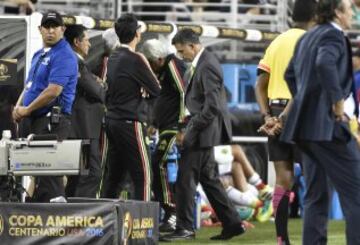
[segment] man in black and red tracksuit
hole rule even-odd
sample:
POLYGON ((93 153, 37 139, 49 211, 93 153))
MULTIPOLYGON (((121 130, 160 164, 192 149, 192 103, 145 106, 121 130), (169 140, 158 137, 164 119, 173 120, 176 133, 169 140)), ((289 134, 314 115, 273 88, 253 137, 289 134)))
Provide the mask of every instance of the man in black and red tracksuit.
POLYGON ((156 99, 153 111, 153 127, 159 130, 159 140, 155 150, 152 156, 153 182, 153 188, 156 201, 159 201, 161 206, 165 212, 163 221, 159 228, 160 232, 166 232, 175 230, 176 221, 175 202, 174 194, 175 184, 168 181, 167 160, 168 155, 174 145, 179 128, 184 124, 185 116, 184 94, 185 88, 185 84, 182 78, 186 69, 186 64, 173 54, 169 54, 167 47, 161 41, 154 39, 146 41, 143 45, 143 53, 148 60, 153 70, 157 75, 161 84, 161 91, 160 96, 156 99))
POLYGON ((107 76, 108 90, 106 96, 106 104, 107 108, 106 117, 106 133, 109 140, 107 165, 108 173, 103 182, 101 197, 110 198, 118 198, 117 186, 127 172, 129 172, 133 182, 135 191, 134 195, 134 199, 148 201, 150 200, 151 184, 151 174, 149 152, 147 143, 145 141, 146 131, 143 124, 144 120, 141 116, 142 106, 146 97, 156 97, 160 92, 160 86, 158 81, 145 57, 135 51, 136 46, 139 42, 141 38, 140 27, 134 15, 130 14, 125 14, 118 19, 115 24, 115 31, 122 45, 112 53, 108 61, 108 71, 107 76))

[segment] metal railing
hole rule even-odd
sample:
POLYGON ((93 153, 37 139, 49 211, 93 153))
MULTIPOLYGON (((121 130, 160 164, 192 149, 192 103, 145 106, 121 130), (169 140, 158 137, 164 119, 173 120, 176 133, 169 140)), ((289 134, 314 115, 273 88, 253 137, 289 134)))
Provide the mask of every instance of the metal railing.
POLYGON ((133 12, 142 19, 149 20, 169 21, 177 23, 188 24, 192 23, 201 24, 209 24, 219 26, 226 26, 236 28, 241 28, 262 30, 277 31, 285 29, 287 24, 283 17, 286 13, 284 6, 287 0, 279 0, 274 4, 263 4, 255 5, 239 3, 238 0, 224 0, 218 3, 198 2, 187 1, 179 2, 156 2, 128 1, 118 0, 118 13, 124 12, 133 12), (249 14, 251 9, 260 14, 249 14))
POLYGON ((284 31, 287 27, 287 0, 279 0, 257 5, 244 4, 236 0, 222 0, 217 3, 203 2, 195 2, 188 0, 177 2, 168 1, 164 2, 154 0, 150 1, 134 0, 105 0, 101 1, 95 0, 39 0, 37 4, 38 10, 42 11, 52 9, 58 10, 59 12, 68 14, 85 15, 97 18, 116 18, 125 12, 134 12, 141 20, 156 20, 187 24, 193 23, 200 24, 209 24, 219 26, 226 26, 230 27, 274 31, 284 31), (250 14, 246 12, 257 12, 260 14, 250 14))
MULTIPOLYGON (((246 29, 253 29, 263 31, 281 32, 288 28, 288 2, 293 0, 261 0, 264 2, 258 5, 244 4, 240 1, 236 0, 217 0, 220 2, 195 2, 192 0, 184 0, 180 1, 172 0, 168 1, 154 0, 71 0, 38 0, 37 8, 42 11, 50 9, 55 9, 65 14, 84 15, 90 16, 94 18, 100 18, 115 19, 125 12, 132 12, 136 14, 140 20, 151 21, 161 21, 179 24, 189 24, 219 26, 246 29), (259 14, 251 14, 248 12, 257 13, 259 14)), ((260 58, 267 44, 263 42, 256 43, 240 42, 225 40, 216 40, 217 56, 224 60, 251 60, 260 58)), ((214 41, 208 40, 204 41, 205 46, 213 45, 214 41)))

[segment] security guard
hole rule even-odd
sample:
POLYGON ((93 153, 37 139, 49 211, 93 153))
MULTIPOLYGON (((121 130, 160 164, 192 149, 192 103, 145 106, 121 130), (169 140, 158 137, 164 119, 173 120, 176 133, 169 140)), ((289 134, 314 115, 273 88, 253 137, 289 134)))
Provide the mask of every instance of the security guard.
MULTIPOLYGON (((30 124, 30 132, 36 134, 56 134, 60 140, 69 137, 71 123, 70 118, 77 83, 78 69, 77 59, 69 44, 63 39, 63 35, 65 28, 61 15, 53 10, 43 15, 39 29, 43 40, 44 47, 34 54, 26 83, 24 91, 20 96, 12 114, 14 120, 18 122, 24 119, 30 124)), ((39 202, 47 202, 51 199, 56 197, 65 195, 63 177, 46 176, 36 177, 36 184, 33 199, 39 202)))

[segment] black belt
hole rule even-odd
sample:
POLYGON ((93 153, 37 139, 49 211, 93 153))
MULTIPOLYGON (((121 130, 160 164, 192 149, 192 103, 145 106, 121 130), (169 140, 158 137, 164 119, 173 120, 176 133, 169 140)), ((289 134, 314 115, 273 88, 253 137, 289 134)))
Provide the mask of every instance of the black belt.
MULTIPOLYGON (((47 113, 43 113, 38 115, 34 114, 36 115, 32 115, 31 113, 30 118, 35 119, 47 117, 48 117, 52 116, 50 114, 50 112, 45 112, 47 113)), ((71 118, 71 114, 64 113, 60 113, 59 115, 60 117, 71 118)))
POLYGON ((142 124, 146 124, 146 122, 142 122, 137 120, 130 119, 132 120, 128 119, 117 119, 109 117, 106 117, 105 120, 111 120, 121 122, 128 124, 130 124, 137 123, 137 122, 142 124))
POLYGON ((271 99, 269 102, 269 104, 270 106, 275 105, 286 106, 289 101, 289 99, 271 99))

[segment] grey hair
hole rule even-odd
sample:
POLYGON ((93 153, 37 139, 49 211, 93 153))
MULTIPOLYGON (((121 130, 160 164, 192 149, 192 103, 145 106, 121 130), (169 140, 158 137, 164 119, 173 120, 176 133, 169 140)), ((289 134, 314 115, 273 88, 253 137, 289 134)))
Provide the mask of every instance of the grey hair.
POLYGON ((120 46, 120 42, 118 38, 114 28, 110 28, 110 29, 105 30, 102 35, 102 39, 103 38, 105 42, 107 47, 111 50, 113 50, 120 46))
POLYGON ((165 58, 169 53, 169 51, 166 44, 156 39, 151 39, 146 41, 145 41, 142 48, 142 51, 146 58, 152 61, 156 60, 160 58, 165 58))

